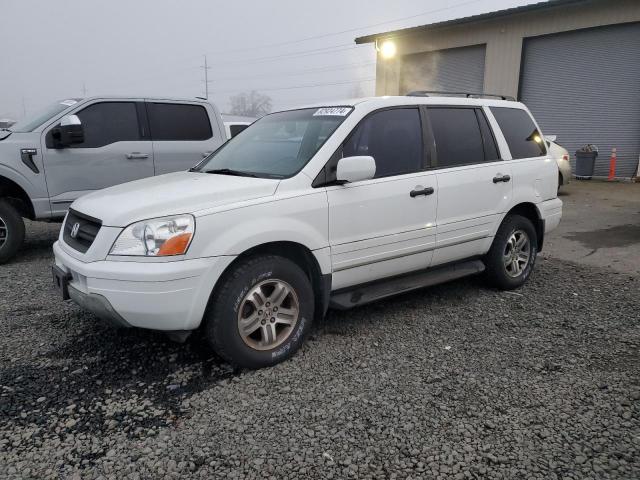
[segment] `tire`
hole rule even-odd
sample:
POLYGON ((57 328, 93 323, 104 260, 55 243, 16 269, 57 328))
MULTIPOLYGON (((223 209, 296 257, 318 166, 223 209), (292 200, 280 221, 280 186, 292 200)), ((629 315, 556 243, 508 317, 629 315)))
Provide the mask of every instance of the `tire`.
POLYGON ((560 172, 558 175, 558 185, 557 190, 558 194, 560 190, 561 185, 562 187, 564 183, 562 174, 560 172))
POLYGON ((235 366, 255 369, 275 365, 292 356, 301 346, 314 318, 314 294, 310 280, 302 269, 286 258, 273 255, 260 255, 243 260, 222 277, 205 315, 205 336, 207 341, 220 356, 235 366))
POLYGON ((503 221, 498 230, 489 252, 485 257, 486 275, 491 284, 498 288, 505 290, 511 290, 521 287, 528 279, 534 267, 537 254, 537 233, 532 223, 528 218, 518 215, 508 215, 503 221), (524 244, 513 252, 513 245, 518 244, 523 237, 528 244, 528 249, 524 247, 524 244), (527 250, 528 254, 525 264, 524 258, 527 250), (507 254, 512 261, 507 261, 507 254), (520 252, 520 248, 526 249, 520 252))
POLYGON ((23 219, 17 209, 6 200, 0 199, 0 264, 3 264, 13 258, 23 244, 25 236, 25 227, 23 219))

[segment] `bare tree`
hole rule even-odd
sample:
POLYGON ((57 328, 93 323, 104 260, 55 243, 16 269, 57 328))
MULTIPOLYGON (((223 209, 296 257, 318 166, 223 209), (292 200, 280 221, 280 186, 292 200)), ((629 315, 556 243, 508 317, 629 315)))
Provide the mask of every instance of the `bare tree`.
POLYGON ((271 112, 272 108, 272 99, 268 96, 253 90, 249 92, 244 92, 230 97, 230 102, 231 108, 230 113, 236 115, 255 117, 261 117, 271 112))

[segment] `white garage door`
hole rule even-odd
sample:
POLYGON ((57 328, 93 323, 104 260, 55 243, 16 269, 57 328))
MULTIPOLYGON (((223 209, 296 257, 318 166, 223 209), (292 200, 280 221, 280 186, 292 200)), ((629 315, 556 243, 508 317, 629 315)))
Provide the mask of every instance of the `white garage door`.
POLYGON ((484 81, 485 45, 475 45, 477 46, 448 49, 409 55, 403 57, 400 75, 400 89, 402 94, 418 90, 428 90, 458 92, 482 92, 484 81))
POLYGON ((617 176, 630 177, 635 174, 640 154, 640 23, 633 23, 531 38, 525 40, 521 73, 520 98, 532 111, 545 134, 558 134, 558 142, 570 151, 573 163, 575 150, 586 143, 598 145, 600 152, 596 166, 595 175, 607 176, 609 168, 609 160, 612 147, 617 147, 617 176))

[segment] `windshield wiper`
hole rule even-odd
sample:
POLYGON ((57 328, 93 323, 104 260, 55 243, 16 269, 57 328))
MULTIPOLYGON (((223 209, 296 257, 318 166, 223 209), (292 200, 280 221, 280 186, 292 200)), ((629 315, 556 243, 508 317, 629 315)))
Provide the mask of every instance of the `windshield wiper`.
POLYGON ((218 169, 206 170, 205 169, 204 173, 215 174, 235 176, 252 177, 257 177, 257 175, 247 172, 225 168, 218 169))

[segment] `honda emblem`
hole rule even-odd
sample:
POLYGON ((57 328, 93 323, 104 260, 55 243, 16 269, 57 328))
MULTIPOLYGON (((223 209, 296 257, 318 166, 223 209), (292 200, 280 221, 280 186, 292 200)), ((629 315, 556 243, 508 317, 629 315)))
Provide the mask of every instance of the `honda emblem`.
POLYGON ((79 223, 75 223, 72 228, 70 234, 71 238, 76 238, 79 231, 80 225, 79 223))

